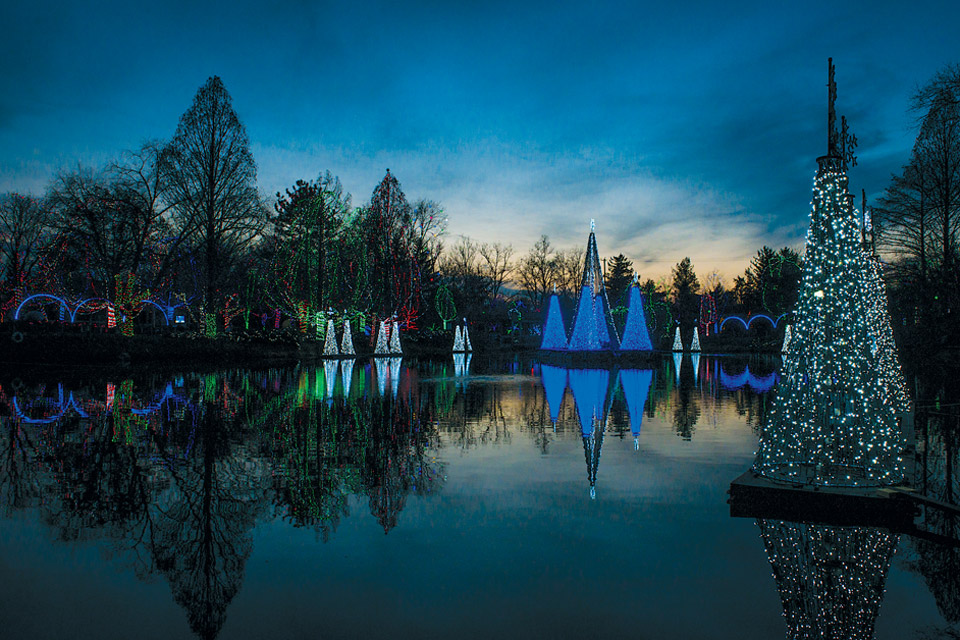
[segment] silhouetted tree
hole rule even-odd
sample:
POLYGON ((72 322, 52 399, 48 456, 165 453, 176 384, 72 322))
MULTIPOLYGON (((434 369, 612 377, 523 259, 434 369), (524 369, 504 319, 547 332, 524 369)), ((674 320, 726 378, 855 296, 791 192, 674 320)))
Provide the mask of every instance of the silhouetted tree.
POLYGON ((34 198, 16 193, 0 194, 0 305, 18 303, 29 281, 35 273, 48 230, 45 211, 40 202, 34 198))
POLYGON ((684 257, 673 269, 673 277, 671 291, 678 318, 683 326, 691 325, 695 322, 699 307, 697 295, 700 285, 689 257, 684 257))
POLYGON ((553 251, 548 236, 543 235, 520 261, 517 271, 517 276, 521 287, 530 299, 534 307, 540 307, 556 282, 558 273, 556 263, 553 259, 553 251))
POLYGON ((608 298, 610 302, 611 306, 615 307, 625 301, 621 299, 633 280, 633 263, 621 253, 611 259, 607 267, 606 280, 605 284, 607 289, 608 298))
POLYGON ((239 253, 249 247, 262 227, 265 211, 256 187, 256 167, 246 131, 233 108, 231 98, 220 78, 213 75, 198 91, 191 106, 181 117, 174 137, 167 148, 168 159, 167 170, 171 196, 176 203, 173 210, 179 233, 191 241, 198 257, 196 266, 202 287, 201 296, 204 314, 214 314, 219 309, 226 291, 231 266, 237 265, 239 253))

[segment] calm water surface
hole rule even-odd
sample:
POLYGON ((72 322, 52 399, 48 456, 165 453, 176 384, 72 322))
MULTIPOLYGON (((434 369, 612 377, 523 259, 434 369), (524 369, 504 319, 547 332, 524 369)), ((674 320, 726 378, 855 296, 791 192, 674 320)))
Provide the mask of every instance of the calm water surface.
POLYGON ((715 638, 848 637, 905 638, 940 637, 960 616, 957 553, 877 529, 836 528, 729 517, 728 483, 750 466, 780 360, 667 356, 651 370, 569 370, 528 362, 383 360, 266 370, 136 375, 96 369, 0 377, 0 636, 15 638, 594 638, 715 638))

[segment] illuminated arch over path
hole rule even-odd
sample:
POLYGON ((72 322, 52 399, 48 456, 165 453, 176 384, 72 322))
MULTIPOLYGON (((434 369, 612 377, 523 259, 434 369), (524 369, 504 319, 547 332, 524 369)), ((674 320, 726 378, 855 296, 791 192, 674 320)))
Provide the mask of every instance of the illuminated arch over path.
MULTIPOLYGON (((44 293, 37 293, 29 296, 24 299, 17 308, 14 314, 14 320, 19 320, 22 309, 30 302, 39 299, 44 299, 50 302, 56 302, 66 309, 69 315, 70 323, 75 323, 77 315, 84 306, 92 303, 99 302, 104 303, 109 307, 114 306, 112 302, 104 298, 89 298, 82 301, 72 310, 69 304, 64 299, 52 294, 44 293)), ((177 307, 166 307, 152 300, 144 299, 142 303, 151 305, 158 309, 163 317, 166 325, 170 324, 171 317, 173 310, 177 307)))
POLYGON ((40 293, 29 295, 24 299, 17 308, 14 314, 14 320, 18 320, 23 307, 33 300, 42 298, 47 299, 52 302, 57 302, 70 313, 71 323, 73 320, 73 314, 70 310, 70 305, 63 299, 52 294, 40 293))
POLYGON ((772 318, 764 314, 758 314, 751 316, 746 320, 738 316, 728 316, 722 320, 719 326, 718 332, 722 332, 723 329, 727 322, 732 320, 738 322, 743 326, 745 330, 749 331, 750 327, 756 320, 761 318, 769 322, 773 328, 777 328, 779 323, 787 314, 782 314, 775 319, 772 318))

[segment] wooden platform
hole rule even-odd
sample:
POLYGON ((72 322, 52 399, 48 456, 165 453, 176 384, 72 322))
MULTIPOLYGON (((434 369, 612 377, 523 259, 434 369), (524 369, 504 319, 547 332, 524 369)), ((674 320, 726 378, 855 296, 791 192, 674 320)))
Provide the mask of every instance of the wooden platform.
POLYGON ((776 482, 748 470, 730 484, 729 501, 732 517, 766 518, 844 526, 880 526, 899 531, 912 530, 915 517, 919 514, 918 496, 908 487, 870 488, 825 487, 789 484, 776 482))

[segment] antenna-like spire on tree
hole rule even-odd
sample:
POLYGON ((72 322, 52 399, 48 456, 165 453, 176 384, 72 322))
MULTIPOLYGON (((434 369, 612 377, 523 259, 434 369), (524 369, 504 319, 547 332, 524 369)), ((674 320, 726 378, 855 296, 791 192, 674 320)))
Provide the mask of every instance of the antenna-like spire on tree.
POLYGON ((836 111, 835 106, 837 95, 837 89, 835 81, 835 67, 832 62, 832 56, 828 61, 828 149, 827 156, 838 156, 838 148, 839 136, 836 125, 836 111))

